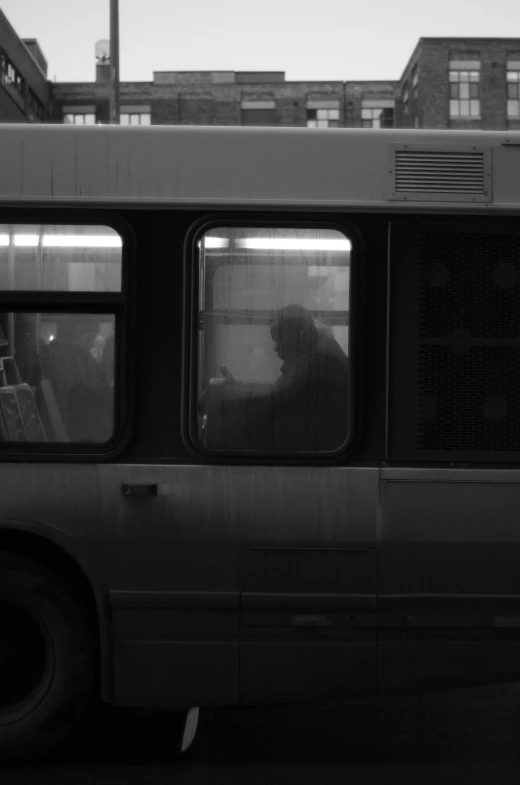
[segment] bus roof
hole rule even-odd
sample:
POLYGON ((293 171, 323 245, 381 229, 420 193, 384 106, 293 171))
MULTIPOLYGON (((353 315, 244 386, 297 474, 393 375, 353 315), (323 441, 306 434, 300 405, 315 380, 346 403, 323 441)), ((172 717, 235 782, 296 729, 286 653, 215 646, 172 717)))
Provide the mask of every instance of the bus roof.
POLYGON ((436 208, 518 209, 520 202, 520 132, 402 130, 160 126, 141 128, 112 126, 0 125, 0 202, 4 204, 85 204, 191 206, 281 207, 343 210, 369 207, 383 209, 436 208))

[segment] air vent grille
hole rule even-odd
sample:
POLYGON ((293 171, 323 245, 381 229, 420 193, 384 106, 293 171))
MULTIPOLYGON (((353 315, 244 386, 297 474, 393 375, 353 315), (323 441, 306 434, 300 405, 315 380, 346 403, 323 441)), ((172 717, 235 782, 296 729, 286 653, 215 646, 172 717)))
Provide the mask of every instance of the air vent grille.
POLYGON ((394 195, 405 194, 429 194, 482 197, 486 195, 486 178, 485 151, 439 151, 395 149, 395 166, 394 195))

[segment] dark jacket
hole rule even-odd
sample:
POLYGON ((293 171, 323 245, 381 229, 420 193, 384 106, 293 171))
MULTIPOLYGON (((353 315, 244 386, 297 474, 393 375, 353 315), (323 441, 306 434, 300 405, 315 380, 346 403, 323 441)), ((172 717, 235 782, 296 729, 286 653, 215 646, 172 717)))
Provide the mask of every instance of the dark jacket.
POLYGON ((319 331, 306 352, 282 367, 280 377, 271 385, 258 385, 243 383, 224 383, 206 392, 199 411, 208 415, 208 446, 216 449, 247 450, 274 452, 312 452, 329 451, 339 448, 346 439, 348 422, 348 359, 334 338, 323 331, 319 331))

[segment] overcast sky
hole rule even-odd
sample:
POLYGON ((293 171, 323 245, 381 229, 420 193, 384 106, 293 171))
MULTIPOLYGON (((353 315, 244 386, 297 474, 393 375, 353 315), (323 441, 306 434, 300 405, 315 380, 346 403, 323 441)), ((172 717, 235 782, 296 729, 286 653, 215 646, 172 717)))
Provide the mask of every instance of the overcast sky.
MULTIPOLYGON (((234 71, 267 70, 285 71, 287 80, 394 80, 399 79, 419 37, 520 37, 520 0, 355 0, 168 0, 119 0, 120 26, 120 73, 122 81, 152 81, 153 70, 227 70, 234 71)), ((60 81, 93 81, 95 77, 95 42, 109 37, 109 0, 0 0, 0 7, 21 38, 37 38, 49 65, 48 77, 60 81)))

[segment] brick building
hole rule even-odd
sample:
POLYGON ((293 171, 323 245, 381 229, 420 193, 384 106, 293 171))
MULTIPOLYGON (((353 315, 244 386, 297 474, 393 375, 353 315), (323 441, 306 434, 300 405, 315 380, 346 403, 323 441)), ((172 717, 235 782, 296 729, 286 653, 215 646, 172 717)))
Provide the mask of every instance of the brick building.
MULTIPOLYGON (((213 71, 191 72, 154 72, 152 82, 122 82, 120 86, 121 124, 241 125, 333 127, 474 128, 503 130, 520 127, 520 39, 421 38, 398 81, 286 81, 284 72, 233 72, 213 71)), ((51 83, 46 79, 47 65, 36 40, 20 40, 0 11, 0 55, 1 59, 0 122, 107 123, 109 118, 109 63, 97 62, 95 82, 69 83, 51 83)))
MULTIPOLYGON (((286 82, 284 72, 155 72, 153 82, 122 82, 120 86, 121 108, 121 123, 128 124, 240 125, 358 127, 365 124, 393 127, 395 100, 398 82, 383 81, 375 82, 286 82), (371 120, 362 120, 362 112, 368 116, 371 120)), ((88 115, 88 122, 108 122, 108 66, 98 66, 96 83, 63 83, 53 85, 54 105, 54 121, 83 122, 82 113, 88 115)))
POLYGON ((403 72, 396 95, 396 126, 401 127, 500 130, 520 128, 520 39, 501 39, 421 38, 403 72))
POLYGON ((51 85, 47 78, 47 63, 35 39, 20 39, 0 9, 0 122, 49 122, 52 104, 51 85))

